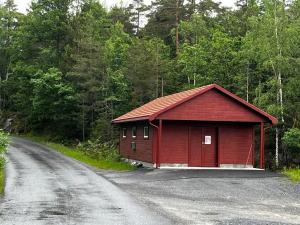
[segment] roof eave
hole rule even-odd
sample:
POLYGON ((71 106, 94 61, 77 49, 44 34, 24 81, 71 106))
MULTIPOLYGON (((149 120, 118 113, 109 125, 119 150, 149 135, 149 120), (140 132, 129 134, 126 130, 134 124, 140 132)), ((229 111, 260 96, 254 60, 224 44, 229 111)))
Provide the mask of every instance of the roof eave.
POLYGON ((133 122, 147 120, 150 118, 147 116, 142 116, 144 117, 139 117, 124 119, 116 119, 111 121, 111 123, 116 124, 118 124, 128 122, 133 122))

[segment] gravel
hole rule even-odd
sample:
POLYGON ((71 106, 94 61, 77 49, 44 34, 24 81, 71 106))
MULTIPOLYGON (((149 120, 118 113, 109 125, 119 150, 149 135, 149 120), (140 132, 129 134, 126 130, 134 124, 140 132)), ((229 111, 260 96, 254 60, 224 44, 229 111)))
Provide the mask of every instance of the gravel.
POLYGON ((128 173, 121 173, 100 171, 99 172, 144 203, 168 217, 176 220, 178 224, 252 224, 270 225, 289 224, 300 224, 300 184, 296 184, 291 182, 280 174, 262 171, 244 171, 222 170, 165 170, 141 169, 136 171, 128 173))

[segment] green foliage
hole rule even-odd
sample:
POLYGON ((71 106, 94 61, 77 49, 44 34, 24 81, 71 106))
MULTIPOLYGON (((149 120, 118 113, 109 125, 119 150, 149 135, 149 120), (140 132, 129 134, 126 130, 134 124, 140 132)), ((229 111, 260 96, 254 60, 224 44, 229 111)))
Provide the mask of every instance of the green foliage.
MULTIPOLYGON (((9 143, 9 138, 7 134, 1 130, 0 131, 0 170, 1 172, 4 168, 6 160, 5 159, 4 154, 7 150, 7 147, 9 143)), ((0 188, 1 190, 1 186, 0 184, 0 188)))
POLYGON ((107 146, 100 144, 92 144, 91 142, 87 144, 89 150, 85 150, 85 146, 77 147, 68 147, 62 144, 57 143, 49 141, 47 138, 39 136, 25 136, 25 138, 38 142, 47 146, 69 157, 70 157, 94 167, 102 169, 106 169, 120 171, 128 171, 136 169, 129 164, 121 161, 115 149, 110 148, 112 147, 107 146), (100 150, 106 153, 97 154, 94 152, 98 152, 100 150), (105 147, 105 150, 101 147, 106 146, 105 147), (95 155, 91 153, 92 151, 95 155), (98 147, 102 148, 100 149, 98 147), (90 149, 93 148, 93 150, 90 149), (113 152, 108 152, 111 151, 113 152))
POLYGON ((76 102, 75 93, 72 87, 68 84, 64 84, 61 72, 54 68, 50 68, 45 74, 41 71, 38 72, 31 81, 33 87, 32 110, 31 119, 38 128, 42 124, 50 127, 47 128, 56 129, 62 129, 64 130, 72 127, 72 123, 74 110, 74 106, 76 102))
POLYGON ((300 129, 296 128, 292 128, 288 130, 284 133, 284 134, 282 139, 284 144, 287 146, 288 150, 294 154, 292 155, 295 155, 300 154, 300 129))
POLYGON ((167 63, 166 60, 165 55, 167 55, 168 47, 164 45, 160 39, 146 40, 135 39, 132 47, 128 50, 127 55, 125 69, 125 75, 129 82, 131 93, 130 93, 132 101, 131 104, 134 108, 164 94, 162 88, 163 90, 162 84, 163 80, 167 79, 166 74, 167 63))
MULTIPOLYGON (((0 155, 4 154, 6 151, 7 147, 9 143, 9 138, 7 134, 1 130, 0 131, 0 155)), ((1 166, 1 162, 0 164, 1 166)))
MULTIPOLYGON (((116 6, 108 10, 96 0, 53 0, 33 1, 27 14, 23 15, 17 12, 13 0, 7 0, 0 8, 0 114, 6 118, 14 118, 13 131, 41 133, 60 139, 98 140, 102 143, 116 144, 118 130, 109 123, 112 119, 128 111, 157 97, 210 83, 217 83, 281 119, 277 130, 280 141, 283 136, 283 131, 292 127, 300 128, 300 75, 300 16, 299 0, 284 2, 276 0, 254 1, 238 1, 236 9, 228 9, 210 0, 196 1, 154 0, 149 7, 145 6, 142 0, 136 0, 127 7, 116 6), (177 33, 179 40, 179 52, 175 55, 177 33), (148 20, 143 28, 142 19, 145 15, 148 20), (282 90, 282 104, 280 97, 282 90)), ((266 145, 266 153, 273 155, 275 130, 271 127, 269 141, 266 145)), ((282 161, 284 153, 281 143, 279 145, 282 161)), ((102 144, 96 148, 107 148, 102 144)))
POLYGON ((4 191, 4 187, 5 179, 4 171, 1 167, 0 169, 0 194, 3 194, 4 191))
POLYGON ((4 191, 4 180, 5 176, 4 172, 4 168, 6 161, 4 155, 4 154, 7 150, 7 147, 9 143, 9 138, 7 134, 1 130, 0 131, 0 193, 1 195, 4 191))
POLYGON ((82 146, 81 148, 84 153, 89 156, 96 159, 105 160, 120 161, 120 156, 115 146, 114 145, 110 145, 106 143, 102 143, 102 141, 97 140, 93 142, 91 141, 89 141, 82 146))
POLYGON ((283 174, 287 176, 290 179, 295 182, 300 182, 300 168, 288 168, 290 169, 285 168, 283 171, 283 174))

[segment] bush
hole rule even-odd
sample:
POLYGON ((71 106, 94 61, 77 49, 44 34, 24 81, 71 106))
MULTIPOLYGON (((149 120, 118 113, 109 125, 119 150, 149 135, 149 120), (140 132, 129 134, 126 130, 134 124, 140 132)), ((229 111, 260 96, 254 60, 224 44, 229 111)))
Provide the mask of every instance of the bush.
POLYGON ((288 168, 290 169, 284 168, 283 173, 285 175, 291 179, 292 181, 296 182, 300 182, 300 167, 296 167, 298 168, 288 168))
POLYGON ((6 152, 8 144, 9 144, 9 139, 7 134, 1 130, 0 131, 0 169, 3 169, 5 164, 5 162, 4 153, 6 152))
POLYGON ((2 154, 6 152, 7 147, 9 143, 9 139, 7 134, 4 131, 0 130, 0 154, 2 154))
POLYGON ((287 149, 288 155, 289 153, 289 158, 295 163, 299 162, 300 154, 300 130, 297 128, 291 128, 284 133, 283 139, 282 139, 284 144, 287 149))
POLYGON ((4 170, 4 166, 6 162, 5 158, 2 156, 0 156, 0 172, 3 168, 4 170))
POLYGON ((120 156, 115 146, 111 144, 105 143, 101 143, 100 139, 96 141, 89 141, 82 146, 81 149, 85 154, 91 157, 96 159, 107 160, 120 161, 120 156))

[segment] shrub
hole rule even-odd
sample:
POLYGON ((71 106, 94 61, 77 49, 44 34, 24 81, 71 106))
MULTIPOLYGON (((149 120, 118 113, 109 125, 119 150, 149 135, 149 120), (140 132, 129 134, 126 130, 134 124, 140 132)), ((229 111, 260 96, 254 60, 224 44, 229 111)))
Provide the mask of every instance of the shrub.
POLYGON ((0 130, 0 154, 1 154, 5 153, 9 142, 9 140, 8 136, 4 131, 0 130))
POLYGON ((95 141, 89 141, 83 145, 81 150, 87 155, 93 158, 98 159, 107 160, 120 161, 120 156, 115 146, 111 144, 105 143, 101 143, 100 139, 95 141))
POLYGON ((291 179, 291 180, 296 182, 300 182, 300 167, 295 167, 297 168, 288 168, 290 169, 284 168, 283 173, 285 175, 291 179))
POLYGON ((300 130, 297 128, 291 128, 284 133, 283 139, 282 139, 284 144, 286 147, 289 154, 292 159, 293 162, 297 162, 297 157, 299 160, 300 156, 300 130))
POLYGON ((5 164, 5 161, 4 154, 6 151, 7 147, 9 143, 9 139, 8 136, 4 131, 0 130, 0 169, 4 169, 3 168, 5 164))
POLYGON ((0 170, 4 169, 4 166, 6 162, 5 158, 2 156, 0 156, 0 170))

